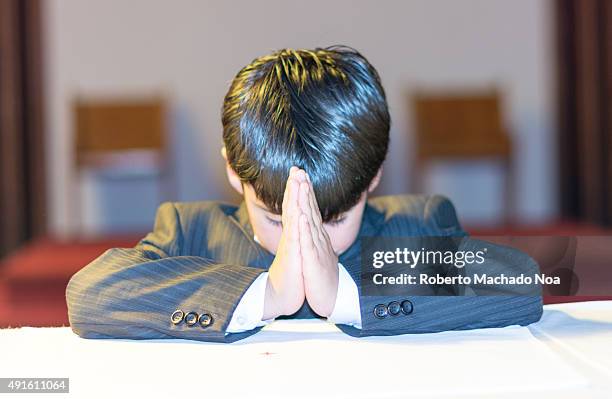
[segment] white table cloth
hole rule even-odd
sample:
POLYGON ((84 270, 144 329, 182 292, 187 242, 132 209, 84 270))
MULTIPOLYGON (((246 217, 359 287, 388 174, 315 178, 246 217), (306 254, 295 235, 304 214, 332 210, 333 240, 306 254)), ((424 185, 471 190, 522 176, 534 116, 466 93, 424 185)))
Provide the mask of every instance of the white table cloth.
MULTIPOLYGON (((385 337, 353 338, 344 334, 331 324, 317 320, 276 321, 255 335, 230 345, 182 340, 133 341, 129 340, 88 340, 77 337, 69 328, 25 328, 0 330, 0 377, 70 377, 70 394, 53 394, 53 397, 87 398, 98 397, 147 397, 264 398, 310 397, 323 398, 400 398, 416 397, 453 398, 460 397, 607 398, 612 397, 612 301, 604 301, 546 306, 542 320, 532 326, 385 337)), ((40 398, 40 394, 14 394, 20 398, 33 397, 40 398)))

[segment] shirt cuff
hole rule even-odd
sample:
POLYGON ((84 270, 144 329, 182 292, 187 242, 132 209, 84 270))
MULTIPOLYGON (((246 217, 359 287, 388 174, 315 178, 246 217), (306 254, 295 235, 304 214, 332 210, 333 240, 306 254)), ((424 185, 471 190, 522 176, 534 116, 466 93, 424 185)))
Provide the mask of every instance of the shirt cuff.
POLYGON ((263 272, 258 276, 247 290, 242 297, 233 313, 232 317, 225 333, 235 333, 247 331, 268 324, 275 319, 262 320, 265 304, 265 295, 268 278, 268 272, 263 272))
POLYGON ((356 328, 362 329, 361 318, 361 313, 358 289, 355 282, 342 264, 338 263, 339 273, 337 296, 333 311, 327 319, 327 320, 336 324, 343 324, 350 325, 356 328))

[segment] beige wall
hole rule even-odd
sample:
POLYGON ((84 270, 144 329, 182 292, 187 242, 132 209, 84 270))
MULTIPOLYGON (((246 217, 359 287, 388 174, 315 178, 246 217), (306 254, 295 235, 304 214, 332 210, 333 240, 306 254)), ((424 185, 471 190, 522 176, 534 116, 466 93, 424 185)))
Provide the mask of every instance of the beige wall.
MULTIPOLYGON (((397 172, 385 174, 379 193, 397 193, 409 191, 411 117, 406 110, 406 94, 420 87, 460 87, 500 85, 506 92, 505 112, 517 146, 518 216, 523 221, 544 221, 556 215, 556 187, 554 121, 554 74, 552 54, 552 4, 550 0, 388 1, 250 1, 48 0, 46 4, 48 164, 50 212, 48 217, 52 231, 67 235, 80 224, 90 231, 137 227, 150 228, 157 200, 152 182, 102 183, 90 178, 81 179, 86 207, 81 218, 74 213, 74 195, 69 185, 71 129, 70 100, 77 94, 165 93, 174 104, 172 128, 176 136, 175 153, 179 176, 176 200, 219 199, 236 200, 225 181, 219 150, 221 143, 220 105, 229 83, 236 72, 256 56, 283 47, 311 47, 342 43, 358 48, 378 68, 387 91, 393 120, 391 149, 386 168, 397 172), (119 208, 102 206, 103 201, 120 199, 119 208)), ((501 206, 495 188, 499 171, 491 164, 441 165, 432 170, 429 189, 452 196, 465 222, 498 221, 501 206)))

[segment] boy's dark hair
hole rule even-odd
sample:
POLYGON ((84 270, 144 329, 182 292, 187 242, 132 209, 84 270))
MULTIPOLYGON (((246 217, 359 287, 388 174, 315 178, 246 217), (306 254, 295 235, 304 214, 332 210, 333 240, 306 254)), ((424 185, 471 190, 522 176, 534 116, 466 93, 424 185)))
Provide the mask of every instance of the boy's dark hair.
POLYGON ((368 61, 356 50, 341 45, 311 50, 284 49, 256 59, 240 71, 234 79, 225 98, 222 110, 223 137, 229 164, 243 182, 251 184, 258 198, 274 213, 281 214, 284 190, 290 167, 294 165, 304 169, 310 176, 324 222, 333 220, 356 204, 375 176, 386 156, 389 139, 390 118, 385 95, 378 73, 368 61))

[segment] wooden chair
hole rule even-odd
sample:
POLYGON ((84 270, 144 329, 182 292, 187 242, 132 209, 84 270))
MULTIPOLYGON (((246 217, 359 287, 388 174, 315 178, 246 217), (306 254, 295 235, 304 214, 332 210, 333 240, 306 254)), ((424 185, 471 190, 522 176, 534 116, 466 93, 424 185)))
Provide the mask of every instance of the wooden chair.
MULTIPOLYGON (((167 109, 165 101, 161 98, 141 98, 91 99, 77 98, 73 105, 74 125, 74 140, 76 181, 84 170, 92 171, 96 177, 114 179, 158 178, 160 202, 168 199, 173 191, 171 175, 170 158, 167 142, 167 109)), ((77 210, 80 215, 82 208, 82 196, 79 190, 75 195, 77 210)), ((77 191, 80 184, 72 184, 77 191)))
POLYGON ((504 198, 505 222, 509 224, 513 210, 512 147, 510 139, 503 125, 501 114, 499 94, 495 91, 485 92, 442 94, 432 94, 420 93, 413 97, 413 107, 416 120, 416 156, 412 172, 415 192, 422 192, 424 188, 423 173, 430 162, 445 160, 455 161, 496 158, 501 160, 505 169, 504 198))

